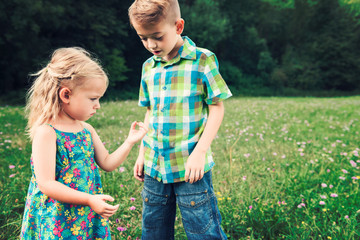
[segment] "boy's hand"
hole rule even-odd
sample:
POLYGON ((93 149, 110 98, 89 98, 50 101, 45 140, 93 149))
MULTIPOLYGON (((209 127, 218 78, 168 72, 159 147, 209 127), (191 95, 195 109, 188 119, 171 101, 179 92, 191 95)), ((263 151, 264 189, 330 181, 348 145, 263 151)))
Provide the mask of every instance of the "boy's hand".
POLYGON ((93 210, 104 218, 106 218, 106 219, 110 217, 118 210, 120 204, 113 206, 109 204, 105 202, 107 201, 109 201, 113 202, 114 200, 111 196, 107 195, 91 195, 89 199, 89 203, 88 204, 93 210))
POLYGON ((205 159, 206 153, 199 152, 195 150, 191 153, 191 154, 187 160, 187 161, 185 169, 185 181, 191 183, 193 183, 203 178, 204 174, 205 159))
POLYGON ((133 145, 137 142, 141 140, 146 134, 148 130, 148 129, 143 122, 134 122, 132 123, 130 129, 129 134, 126 140, 129 144, 133 145), (138 128, 140 129, 136 129, 136 126, 140 127, 138 128))
POLYGON ((144 169, 143 171, 144 165, 144 157, 139 156, 134 166, 134 177, 138 180, 142 182, 144 181, 144 169))

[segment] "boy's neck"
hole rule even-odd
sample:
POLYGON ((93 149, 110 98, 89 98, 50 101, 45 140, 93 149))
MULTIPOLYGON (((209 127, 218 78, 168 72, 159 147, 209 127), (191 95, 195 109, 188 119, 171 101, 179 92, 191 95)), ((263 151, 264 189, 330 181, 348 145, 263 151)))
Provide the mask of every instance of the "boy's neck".
POLYGON ((179 50, 184 43, 184 41, 180 34, 179 36, 178 39, 178 40, 172 51, 166 56, 162 58, 163 60, 168 62, 169 61, 176 57, 178 54, 179 50))

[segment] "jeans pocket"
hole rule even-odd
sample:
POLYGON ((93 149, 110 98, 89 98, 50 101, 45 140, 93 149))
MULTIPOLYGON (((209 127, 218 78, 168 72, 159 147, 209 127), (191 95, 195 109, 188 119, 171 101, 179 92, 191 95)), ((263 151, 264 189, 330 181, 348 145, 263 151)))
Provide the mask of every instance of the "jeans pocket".
POLYGON ((157 228, 161 227, 163 221, 166 213, 166 209, 163 207, 166 205, 167 201, 167 197, 165 196, 158 195, 150 192, 145 189, 143 189, 141 193, 141 194, 143 201, 143 224, 145 228, 157 228))
POLYGON ((186 231, 190 233, 199 234, 204 233, 208 230, 212 223, 213 219, 211 212, 211 207, 210 198, 208 193, 209 192, 205 191, 200 193, 194 194, 183 194, 185 195, 177 194, 177 201, 181 212, 183 224, 186 231))

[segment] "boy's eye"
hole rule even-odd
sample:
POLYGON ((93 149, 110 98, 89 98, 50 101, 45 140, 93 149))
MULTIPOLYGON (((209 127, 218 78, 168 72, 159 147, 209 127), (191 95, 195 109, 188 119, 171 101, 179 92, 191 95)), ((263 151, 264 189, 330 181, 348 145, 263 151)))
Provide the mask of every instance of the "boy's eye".
MULTIPOLYGON (((164 37, 160 36, 162 37, 153 37, 152 39, 156 40, 157 41, 163 40, 161 39, 164 37)), ((141 41, 147 41, 147 38, 141 37, 140 36, 141 41)))

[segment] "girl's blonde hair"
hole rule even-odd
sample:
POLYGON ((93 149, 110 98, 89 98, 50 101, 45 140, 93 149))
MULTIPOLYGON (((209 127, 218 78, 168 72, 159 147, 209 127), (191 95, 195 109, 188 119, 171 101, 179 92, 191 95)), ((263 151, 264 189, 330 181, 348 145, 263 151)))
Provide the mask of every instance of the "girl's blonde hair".
POLYGON ((62 103, 59 97, 59 90, 63 87, 67 87, 72 90, 81 85, 89 78, 103 80, 108 86, 108 78, 98 61, 94 58, 84 49, 77 47, 73 47, 69 48, 62 48, 55 50, 49 63, 43 69, 32 75, 37 77, 36 78, 28 92, 27 97, 26 111, 28 119, 27 130, 31 139, 33 139, 36 128, 41 125, 55 120, 62 108, 62 103))

